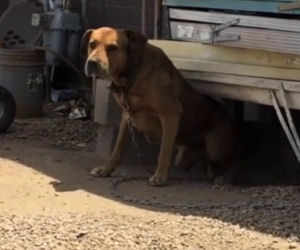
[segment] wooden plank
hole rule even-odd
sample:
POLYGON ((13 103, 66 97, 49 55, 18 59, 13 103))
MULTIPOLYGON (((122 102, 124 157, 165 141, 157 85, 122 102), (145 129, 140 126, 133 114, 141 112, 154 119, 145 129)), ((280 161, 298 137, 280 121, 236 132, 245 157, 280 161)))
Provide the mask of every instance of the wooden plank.
MULTIPOLYGON (((215 83, 196 80, 190 80, 191 85, 197 90, 201 93, 217 97, 231 99, 241 101, 246 101, 266 105, 272 105, 272 102, 270 98, 270 90, 251 87, 240 86, 238 87, 233 85, 221 83, 215 83)), ((289 108, 300 110, 300 92, 291 92, 287 94, 289 102, 289 108)), ((279 99, 280 106, 283 106, 283 102, 279 99)))
POLYGON ((181 73, 186 79, 203 81, 208 82, 219 83, 236 86, 245 87, 250 87, 259 89, 263 89, 276 90, 280 89, 280 85, 283 84, 284 90, 288 92, 300 92, 300 82, 292 81, 279 80, 263 78, 253 77, 234 75, 215 73, 202 72, 198 71, 187 71, 181 70, 181 73))
POLYGON ((211 72, 228 74, 248 76, 257 77, 277 79, 282 79, 296 81, 300 81, 300 70, 291 69, 283 68, 276 68, 268 67, 253 65, 249 65, 237 64, 226 62, 218 62, 202 60, 192 60, 184 58, 175 58, 171 56, 170 58, 176 67, 181 70, 211 72))
POLYGON ((168 56, 172 58, 177 58, 193 60, 197 61, 198 60, 209 61, 247 65, 254 65, 268 67, 273 67, 277 68, 300 69, 300 56, 296 55, 271 52, 259 50, 246 49, 227 47, 210 45, 206 45, 198 43, 164 40, 150 40, 149 42, 165 51, 168 56))
MULTIPOLYGON (((293 54, 300 54, 300 33, 280 31, 269 30, 249 28, 237 27, 230 27, 220 32, 219 31, 219 36, 224 36, 233 34, 240 35, 240 40, 236 41, 223 42, 217 43, 224 46, 230 46, 243 48, 258 49, 277 52, 293 54)), ((211 31, 210 25, 204 24, 194 23, 180 22, 171 22, 171 38, 177 40, 189 41, 194 42, 207 42, 207 38, 206 34, 211 31), (189 28, 194 31, 187 36, 178 31, 189 28)))
MULTIPOLYGON (((202 80, 200 81, 219 83, 231 85, 235 86, 239 86, 252 87, 264 89, 271 89, 275 90, 279 89, 279 87, 282 81, 278 80, 262 78, 244 76, 232 75, 228 74, 212 73, 196 71, 187 71, 181 70, 182 75, 187 79, 194 80, 202 80)), ((293 86, 294 87, 293 83, 296 83, 294 82, 289 82, 289 86, 293 86)), ((298 83, 298 84, 300 88, 300 84, 298 83)))
POLYGON ((174 7, 197 8, 213 9, 220 10, 234 10, 245 11, 258 12, 273 13, 296 14, 300 14, 300 10, 279 11, 278 6, 279 2, 267 1, 263 2, 256 0, 228 0, 224 1, 220 0, 200 0, 202 1, 196 0, 163 0, 163 4, 170 7, 174 7))
POLYGON ((218 83, 211 83, 199 81, 191 80, 193 81, 189 81, 193 87, 201 93, 211 96, 236 100, 240 101, 244 101, 253 102, 258 104, 271 105, 271 101, 269 95, 269 91, 267 90, 263 90, 254 88, 238 87, 235 86, 218 83))
POLYGON ((201 22, 205 22, 209 23, 220 24, 228 22, 234 19, 239 19, 239 23, 236 25, 243 27, 262 28, 269 29, 287 31, 291 31, 300 32, 300 20, 292 19, 273 18, 265 17, 254 16, 242 15, 230 14, 207 12, 202 11, 190 10, 179 9, 169 8, 169 14, 171 19, 190 21, 201 22))
POLYGON ((290 92, 300 92, 300 84, 299 82, 287 81, 282 81, 284 90, 290 92))
MULTIPOLYGON (((183 42, 155 40, 150 40, 150 43, 159 47, 164 50, 171 59, 175 65, 196 89, 202 93, 218 97, 251 102, 267 105, 272 105, 269 92, 271 90, 277 90, 282 81, 285 90, 287 91, 290 107, 294 109, 300 109, 300 74, 299 61, 291 59, 290 55, 243 49, 229 48, 220 48, 214 46, 183 42), (287 80, 292 78, 294 80, 287 80)), ((295 59, 299 57, 291 57, 295 59)))

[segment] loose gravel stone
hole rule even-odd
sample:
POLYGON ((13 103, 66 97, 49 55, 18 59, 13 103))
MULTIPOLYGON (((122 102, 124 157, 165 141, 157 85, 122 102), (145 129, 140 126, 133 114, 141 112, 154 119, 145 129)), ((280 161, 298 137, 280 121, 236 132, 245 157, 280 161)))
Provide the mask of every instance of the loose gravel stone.
POLYGON ((169 221, 161 218, 147 219, 128 216, 66 214, 55 216, 48 216, 42 215, 29 217, 7 216, 0 216, 0 250, 35 249, 63 249, 67 250, 82 249, 171 249, 266 249, 300 249, 300 243, 295 241, 282 245, 275 246, 280 240, 269 239, 263 241, 262 235, 242 227, 210 218, 194 216, 174 216, 169 221))

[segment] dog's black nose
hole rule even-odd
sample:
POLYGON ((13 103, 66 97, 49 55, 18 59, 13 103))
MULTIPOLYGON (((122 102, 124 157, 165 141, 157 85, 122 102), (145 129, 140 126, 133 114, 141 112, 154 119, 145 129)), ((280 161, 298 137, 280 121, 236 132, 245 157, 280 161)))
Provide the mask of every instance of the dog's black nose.
POLYGON ((93 59, 88 59, 86 62, 85 68, 85 72, 87 76, 89 76, 97 74, 98 70, 99 70, 99 66, 97 60, 93 59))

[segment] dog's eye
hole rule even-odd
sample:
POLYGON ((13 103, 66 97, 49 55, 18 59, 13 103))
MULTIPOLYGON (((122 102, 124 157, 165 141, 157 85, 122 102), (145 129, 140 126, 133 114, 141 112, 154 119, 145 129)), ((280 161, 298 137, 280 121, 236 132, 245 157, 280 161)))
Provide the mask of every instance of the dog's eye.
POLYGON ((92 49, 92 50, 96 48, 98 44, 97 41, 91 41, 89 44, 90 49, 92 49))
POLYGON ((113 45, 108 45, 106 48, 107 51, 110 52, 116 51, 118 49, 117 45, 111 44, 113 45))

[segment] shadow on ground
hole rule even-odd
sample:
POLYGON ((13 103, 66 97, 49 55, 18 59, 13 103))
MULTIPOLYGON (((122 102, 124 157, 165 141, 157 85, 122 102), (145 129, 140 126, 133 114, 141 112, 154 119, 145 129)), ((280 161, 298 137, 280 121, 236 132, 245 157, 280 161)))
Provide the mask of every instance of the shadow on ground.
MULTIPOLYGON (((234 186, 220 187, 213 186, 200 180, 201 173, 197 169, 193 169, 188 173, 173 170, 171 175, 194 179, 191 181, 185 181, 173 182, 170 186, 158 188, 148 186, 146 182, 139 180, 122 184, 119 189, 120 193, 135 198, 171 204, 186 204, 190 205, 207 204, 207 208, 199 210, 162 209, 151 206, 141 206, 134 203, 124 203, 133 206, 140 207, 147 210, 175 213, 180 213, 184 215, 205 216, 217 219, 249 229, 282 237, 295 237, 300 238, 299 224, 300 220, 300 187, 294 186, 281 187, 277 186, 249 187, 234 186), (262 207, 258 208, 248 207, 228 207, 228 205, 258 201, 265 203, 273 203, 277 207, 262 207), (214 204, 226 204, 220 208, 214 208, 214 204)), ((25 140, 7 140, 1 139, 0 151, 1 157, 22 163, 26 166, 55 179, 49 183, 57 192, 72 192, 78 190, 84 190, 88 192, 108 199, 115 200, 110 194, 111 182, 116 176, 133 175, 151 176, 144 167, 138 166, 122 166, 115 174, 114 178, 91 178, 88 173, 89 169, 101 163, 94 152, 80 151, 66 151, 43 142, 31 141, 29 137, 25 140)), ((270 183, 278 181, 278 177, 267 180, 263 178, 262 171, 258 172, 252 171, 253 178, 258 180, 256 184, 270 183)), ((266 165, 271 164, 278 152, 273 151, 270 146, 266 152, 269 156, 263 161, 266 165)), ((262 143, 255 146, 257 153, 266 146, 262 143)), ((268 131, 262 131, 260 135, 261 140, 268 131)), ((252 177, 245 172, 243 177, 248 176, 252 177)), ((262 170, 261 166, 253 168, 262 170)), ((253 161, 255 153, 253 150, 253 161)), ((268 140, 272 144, 276 143, 268 140)), ((142 161, 141 165, 145 165, 142 161)))

